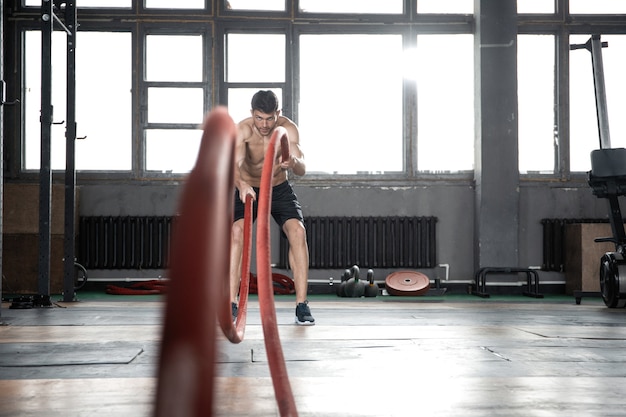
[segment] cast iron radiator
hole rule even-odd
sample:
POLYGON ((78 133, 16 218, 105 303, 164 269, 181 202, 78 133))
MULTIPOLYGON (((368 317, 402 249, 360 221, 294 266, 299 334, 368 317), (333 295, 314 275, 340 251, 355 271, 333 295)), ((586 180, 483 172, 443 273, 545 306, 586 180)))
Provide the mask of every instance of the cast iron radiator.
MULTIPOLYGON (((305 217, 311 269, 345 269, 355 264, 368 268, 433 268, 437 266, 436 253, 436 217, 305 217)), ((278 267, 289 268, 288 254, 289 246, 286 237, 281 234, 278 267)))
POLYGON ((77 250, 77 259, 86 269, 158 269, 167 268, 168 264, 169 244, 172 225, 172 217, 130 216, 117 217, 113 216, 95 216, 91 217, 80 217, 77 250))
POLYGON ((565 247, 564 234, 566 224, 583 223, 608 223, 608 219, 571 219, 547 218, 541 220, 543 227, 543 259, 542 270, 547 271, 551 271, 564 272, 565 247))

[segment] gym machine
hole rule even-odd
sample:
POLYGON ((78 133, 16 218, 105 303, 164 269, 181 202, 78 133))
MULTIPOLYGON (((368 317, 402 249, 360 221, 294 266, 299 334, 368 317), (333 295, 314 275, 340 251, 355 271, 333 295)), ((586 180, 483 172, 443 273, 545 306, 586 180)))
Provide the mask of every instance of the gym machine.
MULTIPOLYGON (((588 182, 595 196, 607 199, 609 204, 609 220, 612 232, 612 237, 596 238, 595 242, 612 242, 615 246, 615 251, 606 253, 602 256, 599 271, 601 296, 606 306, 610 308, 626 307, 626 234, 624 228, 624 223, 620 208, 619 197, 626 195, 626 148, 611 148, 602 56, 602 47, 607 47, 609 43, 601 42, 600 35, 593 35, 585 44, 571 45, 570 50, 585 49, 591 52, 595 93, 600 149, 591 151, 591 170, 588 174, 588 182)), ((575 294, 578 304, 581 294, 575 294)))

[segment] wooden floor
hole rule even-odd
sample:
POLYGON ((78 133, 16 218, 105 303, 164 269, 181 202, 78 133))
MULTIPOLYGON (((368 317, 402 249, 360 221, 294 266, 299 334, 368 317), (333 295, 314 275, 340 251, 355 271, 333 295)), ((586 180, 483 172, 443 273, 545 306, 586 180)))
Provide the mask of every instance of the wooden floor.
MULTIPOLYGON (((510 296, 481 299, 475 296, 409 297, 380 296, 373 299, 346 299, 329 296, 311 296, 310 305, 318 325, 308 328, 293 325, 293 296, 277 296, 276 305, 280 334, 290 379, 300 416, 601 416, 626 416, 626 310, 609 309, 598 299, 585 299, 577 306, 572 298, 548 296, 541 300, 510 296)), ((148 416, 152 414, 163 302, 159 297, 102 296, 74 303, 59 303, 51 308, 16 310, 3 303, 0 331, 0 416, 40 416, 55 417, 92 416, 148 416)), ((220 339, 215 416, 276 416, 277 409, 266 357, 257 299, 251 298, 245 340, 236 346, 220 339)))

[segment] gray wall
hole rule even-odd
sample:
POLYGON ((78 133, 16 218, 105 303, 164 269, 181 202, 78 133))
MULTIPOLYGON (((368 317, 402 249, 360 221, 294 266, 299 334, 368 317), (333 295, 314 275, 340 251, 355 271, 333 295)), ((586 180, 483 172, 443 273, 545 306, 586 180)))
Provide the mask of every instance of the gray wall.
MULTIPOLYGON (((303 205, 305 216, 349 216, 418 215, 437 217, 437 263, 449 265, 449 281, 471 282, 476 269, 475 260, 476 249, 474 231, 474 210, 475 190, 470 180, 458 182, 405 187, 361 186, 327 186, 321 187, 296 183, 295 189, 303 205)), ((551 182, 521 182, 519 194, 519 222, 518 226, 519 242, 519 265, 507 265, 524 267, 541 265, 543 260, 543 240, 541 219, 546 218, 608 218, 607 202, 596 198, 584 181, 564 183, 559 181, 551 182)), ((141 185, 84 185, 80 187, 80 216, 106 215, 172 215, 176 213, 177 198, 183 183, 171 184, 141 185)), ((151 278, 168 275, 166 271, 145 270, 141 271, 90 271, 90 278, 151 278)), ((338 279, 342 271, 311 270, 311 281, 327 281, 330 276, 338 279)), ((565 278, 562 272, 541 272, 542 283, 564 283, 565 278)), ((523 277, 503 277, 490 278, 490 282, 516 283, 523 277)), ((272 256, 274 263, 278 260, 278 235, 274 229, 272 256)), ((443 268, 422 271, 432 278, 446 276, 443 268)), ((375 271, 377 280, 383 280, 390 270, 375 271)))

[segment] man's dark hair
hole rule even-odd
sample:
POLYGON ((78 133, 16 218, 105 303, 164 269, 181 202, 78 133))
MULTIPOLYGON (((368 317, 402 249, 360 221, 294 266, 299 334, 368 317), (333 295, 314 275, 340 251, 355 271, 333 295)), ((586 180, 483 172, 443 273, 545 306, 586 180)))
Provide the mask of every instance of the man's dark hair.
POLYGON ((251 102, 251 106, 252 110, 258 110, 264 113, 269 114, 276 112, 278 109, 278 99, 276 95, 272 91, 268 90, 259 90, 253 97, 251 102))

